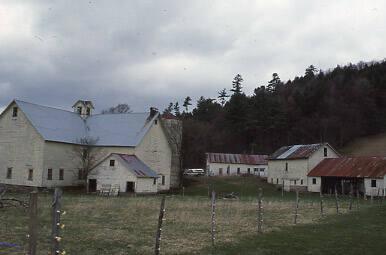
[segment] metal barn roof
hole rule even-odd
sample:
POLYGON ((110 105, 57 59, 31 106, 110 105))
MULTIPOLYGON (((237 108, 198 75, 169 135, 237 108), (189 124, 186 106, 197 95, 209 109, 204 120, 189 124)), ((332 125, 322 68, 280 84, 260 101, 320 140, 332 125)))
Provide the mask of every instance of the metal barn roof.
POLYGON ((332 147, 327 144, 320 143, 318 144, 294 145, 288 146, 284 146, 280 148, 271 155, 269 159, 271 160, 294 159, 303 159, 308 158, 321 147, 327 145, 331 148, 332 147))
POLYGON ((263 165, 267 164, 267 160, 268 156, 266 155, 257 155, 239 154, 235 154, 215 153, 206 153, 208 161, 211 163, 219 163, 234 164, 238 164, 259 165, 263 165))
MULTIPOLYGON (((86 137, 90 137, 98 139, 96 146, 125 146, 132 147, 137 146, 152 125, 153 121, 148 121, 149 113, 136 113, 114 114, 102 114, 92 115, 83 120, 78 113, 73 112, 16 100, 15 102, 23 112, 31 123, 45 140, 50 141, 69 143, 76 144, 79 139, 86 137)), ((157 113, 152 120, 158 117, 157 113)))
POLYGON ((158 174, 143 162, 134 155, 133 155, 113 153, 110 155, 115 155, 121 158, 124 162, 128 170, 129 170, 135 175, 140 178, 146 177, 151 178, 158 178, 158 174))
POLYGON ((308 176, 313 177, 356 177, 361 178, 365 177, 372 178, 383 178, 386 174, 386 157, 343 157, 341 158, 333 158, 325 159, 309 172, 308 176))

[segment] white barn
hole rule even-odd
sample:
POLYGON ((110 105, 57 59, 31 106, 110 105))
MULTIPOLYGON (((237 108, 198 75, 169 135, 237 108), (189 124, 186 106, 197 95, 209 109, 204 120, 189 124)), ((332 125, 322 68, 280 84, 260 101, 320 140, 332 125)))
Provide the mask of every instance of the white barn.
POLYGON ((270 183, 283 186, 284 190, 289 191, 292 189, 296 189, 307 190, 308 182, 307 174, 321 161, 326 158, 336 158, 340 155, 327 143, 320 143, 318 144, 296 145, 282 147, 272 154, 268 160, 268 172, 267 181, 270 183))
MULTIPOLYGON (((89 190, 91 192, 101 190, 102 185, 119 186, 120 191, 131 193, 157 193, 157 184, 158 174, 134 155, 112 153, 93 168, 88 176, 89 190)), ((161 182, 165 182, 165 177, 162 177, 161 182)))
POLYGON ((90 101, 79 100, 73 106, 73 111, 69 111, 26 102, 14 99, 0 115, 0 183, 14 185, 20 185, 40 187, 71 186, 80 184, 79 173, 80 165, 74 156, 74 148, 79 147, 79 139, 89 137, 97 139, 95 146, 100 149, 100 161, 112 153, 134 155, 158 174, 158 180, 164 179, 162 183, 157 180, 157 191, 166 190, 179 185, 179 169, 172 166, 172 149, 165 132, 161 117, 157 110, 152 107, 150 112, 144 113, 104 114, 92 114, 93 106, 90 101))
POLYGON ((330 159, 325 159, 319 163, 316 167, 309 172, 308 177, 308 191, 312 192, 335 193, 335 188, 339 194, 348 194, 353 191, 354 195, 358 193, 362 195, 364 194, 368 196, 381 196, 385 195, 386 157, 370 157, 345 157, 330 159))
POLYGON ((207 174, 210 176, 227 176, 234 175, 251 174, 263 177, 267 177, 267 155, 259 155, 237 154, 213 153, 206 153, 206 164, 207 174))

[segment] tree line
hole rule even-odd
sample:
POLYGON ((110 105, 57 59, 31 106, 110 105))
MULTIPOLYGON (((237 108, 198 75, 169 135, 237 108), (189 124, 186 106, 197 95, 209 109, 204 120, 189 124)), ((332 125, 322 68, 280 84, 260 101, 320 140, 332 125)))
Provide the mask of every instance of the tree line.
POLYGON ((285 82, 281 81, 278 73, 272 73, 272 79, 262 86, 257 86, 252 95, 246 95, 243 90, 243 78, 241 74, 237 74, 232 81, 229 88, 221 88, 216 99, 202 96, 197 100, 196 106, 192 109, 192 98, 189 96, 182 102, 182 110, 178 102, 170 103, 164 112, 173 114, 183 121, 183 143, 184 167, 194 167, 205 166, 205 152, 249 153, 254 154, 269 154, 281 146, 295 144, 327 142, 334 146, 339 148, 358 137, 376 134, 386 130, 386 61, 377 62, 350 64, 343 66, 339 66, 327 71, 318 70, 315 66, 311 65, 306 69, 304 75, 285 82))

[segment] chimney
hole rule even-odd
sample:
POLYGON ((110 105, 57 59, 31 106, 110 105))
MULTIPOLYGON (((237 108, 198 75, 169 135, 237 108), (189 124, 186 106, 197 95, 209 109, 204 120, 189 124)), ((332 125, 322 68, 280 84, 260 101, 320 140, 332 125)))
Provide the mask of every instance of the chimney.
POLYGON ((150 113, 149 118, 153 118, 158 112, 158 109, 154 107, 150 107, 150 113))

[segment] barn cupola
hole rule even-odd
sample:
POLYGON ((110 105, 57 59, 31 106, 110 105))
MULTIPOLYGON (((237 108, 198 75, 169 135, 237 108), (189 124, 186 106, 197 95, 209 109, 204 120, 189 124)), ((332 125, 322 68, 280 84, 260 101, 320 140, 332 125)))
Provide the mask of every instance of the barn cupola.
POLYGON ((78 100, 72 107, 73 108, 75 113, 77 113, 83 118, 85 118, 91 115, 92 114, 92 110, 94 109, 93 105, 91 101, 82 100, 78 100))

